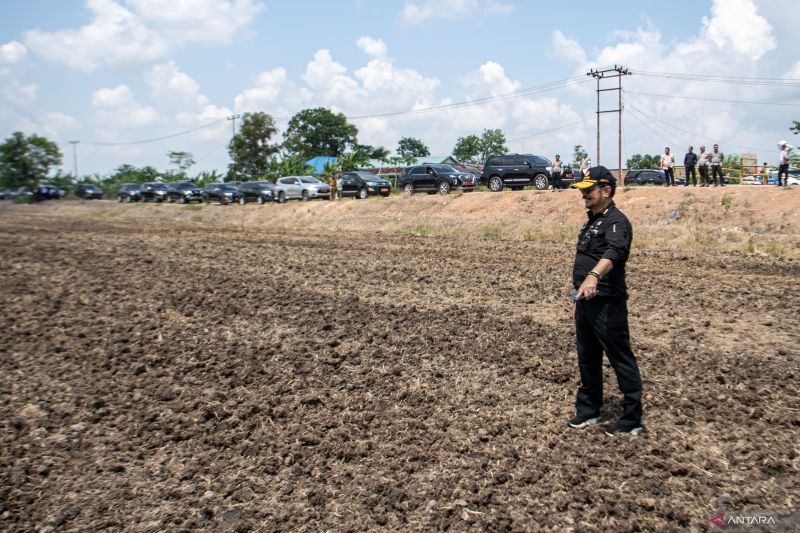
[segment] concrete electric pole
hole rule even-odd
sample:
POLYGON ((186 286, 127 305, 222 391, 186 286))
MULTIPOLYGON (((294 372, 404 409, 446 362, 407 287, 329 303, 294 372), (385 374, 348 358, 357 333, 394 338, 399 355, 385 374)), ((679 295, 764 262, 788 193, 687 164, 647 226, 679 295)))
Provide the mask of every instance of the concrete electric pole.
POLYGON ((618 180, 623 181, 621 161, 622 141, 621 133, 622 131, 622 86, 621 80, 623 76, 632 74, 628 69, 620 66, 615 65, 611 68, 602 70, 592 69, 586 74, 597 79, 597 160, 597 165, 601 164, 600 149, 600 115, 603 113, 618 113, 618 180), (609 110, 600 110, 600 93, 606 91, 618 91, 618 108, 609 110), (600 89, 600 80, 606 78, 618 78, 618 87, 600 89))

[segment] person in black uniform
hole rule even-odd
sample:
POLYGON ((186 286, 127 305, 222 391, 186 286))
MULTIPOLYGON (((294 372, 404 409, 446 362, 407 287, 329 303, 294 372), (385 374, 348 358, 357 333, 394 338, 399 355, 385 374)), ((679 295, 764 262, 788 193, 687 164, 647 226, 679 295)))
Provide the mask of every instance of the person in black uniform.
POLYGON ((637 363, 631 348, 629 336, 625 268, 632 241, 632 227, 626 216, 616 208, 613 198, 616 190, 616 179, 604 166, 589 168, 582 181, 575 183, 570 187, 580 189, 587 209, 588 220, 580 230, 573 271, 577 355, 581 381, 576 398, 576 417, 569 421, 569 427, 582 428, 598 423, 603 402, 603 385, 602 360, 604 351, 616 375, 620 390, 624 396, 622 417, 616 422, 608 425, 603 430, 610 435, 625 433, 637 435, 643 431, 642 383, 637 363))

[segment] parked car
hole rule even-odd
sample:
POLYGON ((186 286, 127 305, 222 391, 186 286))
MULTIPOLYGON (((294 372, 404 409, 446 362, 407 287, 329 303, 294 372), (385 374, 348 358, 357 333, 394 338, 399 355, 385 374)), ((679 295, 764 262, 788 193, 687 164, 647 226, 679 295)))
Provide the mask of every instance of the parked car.
POLYGON ((531 185, 538 190, 545 190, 552 184, 551 168, 553 164, 547 158, 531 154, 505 154, 490 156, 487 160, 480 181, 488 186, 491 191, 496 192, 502 191, 505 186, 515 190, 521 190, 526 186, 531 185))
POLYGON ((9 198, 9 193, 10 191, 11 190, 3 188, 5 189, 0 189, 0 200, 10 199, 9 198))
POLYGON ((470 172, 466 172, 464 176, 462 188, 463 192, 470 192, 475 190, 479 184, 479 177, 474 174, 470 172))
POLYGON ((135 201, 140 201, 142 197, 141 194, 142 188, 140 184, 125 183, 121 185, 119 189, 117 194, 118 202, 125 202, 129 203, 135 201))
POLYGON ((159 203, 167 200, 167 187, 165 183, 151 182, 142 185, 142 201, 144 202, 152 200, 159 203))
POLYGON ((84 183, 79 185, 78 186, 75 191, 75 195, 80 198, 88 200, 89 199, 102 199, 103 195, 103 190, 96 186, 96 185, 84 183))
POLYGON ((194 201, 199 202, 203 201, 202 191, 198 186, 191 182, 175 182, 167 185, 167 200, 171 203, 176 201, 183 204, 189 203, 194 201))
POLYGON ((311 176, 286 176, 278 179, 275 184, 275 197, 279 203, 283 203, 290 199, 301 199, 305 201, 313 198, 330 196, 330 186, 311 176))
POLYGON ((15 189, 10 189, 7 194, 7 198, 12 200, 20 196, 32 196, 32 192, 30 188, 26 186, 22 186, 15 189))
POLYGON ((354 196, 361 199, 367 198, 371 194, 379 194, 385 197, 390 195, 392 186, 390 182, 370 172, 352 171, 354 172, 344 172, 339 175, 342 182, 342 196, 354 196))
POLYGON ((469 173, 464 173, 457 170, 451 166, 446 164, 427 164, 405 168, 400 178, 399 185, 408 196, 418 191, 433 193, 448 194, 453 188, 462 188, 469 173))
POLYGON ((64 196, 65 192, 64 190, 54 186, 46 184, 41 184, 32 193, 32 201, 59 200, 64 196))
POLYGON ((244 182, 239 187, 240 196, 238 201, 242 205, 250 201, 255 201, 260 205, 273 200, 274 198, 274 194, 275 184, 270 181, 257 181, 253 182, 244 182))
POLYGON ((659 169, 632 169, 627 172, 624 181, 625 186, 634 184, 639 185, 649 184, 662 185, 666 183, 666 179, 664 171, 659 169))
POLYGON ((241 194, 236 186, 226 183, 212 183, 205 186, 202 193, 203 202, 208 203, 215 201, 223 205, 239 201, 241 194))

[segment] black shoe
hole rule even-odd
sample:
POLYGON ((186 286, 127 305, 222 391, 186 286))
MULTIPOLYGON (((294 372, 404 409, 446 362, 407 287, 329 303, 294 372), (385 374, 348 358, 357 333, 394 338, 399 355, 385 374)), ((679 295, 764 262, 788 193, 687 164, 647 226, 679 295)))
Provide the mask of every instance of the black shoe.
POLYGON ((601 416, 593 417, 576 416, 571 420, 567 423, 571 428, 580 429, 593 425, 597 424, 601 420, 601 416))
POLYGON ((604 426, 603 430, 606 435, 613 436, 622 434, 639 435, 645 431, 643 426, 640 426, 632 428, 626 428, 620 427, 618 423, 612 423, 604 426))

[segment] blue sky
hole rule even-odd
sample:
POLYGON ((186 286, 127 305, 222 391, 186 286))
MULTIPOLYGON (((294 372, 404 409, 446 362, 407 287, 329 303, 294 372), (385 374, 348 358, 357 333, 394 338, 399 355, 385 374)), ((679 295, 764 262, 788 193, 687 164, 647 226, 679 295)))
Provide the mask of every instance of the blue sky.
MULTIPOLYGON (((69 140, 78 140, 79 173, 107 173, 123 163, 168 169, 167 150, 188 150, 198 161, 192 171, 226 168, 231 114, 262 110, 278 118, 279 142, 288 117, 306 107, 326 106, 356 118, 360 142, 395 149, 400 136, 421 137, 435 153, 449 153, 458 138, 490 127, 504 130, 512 150, 546 155, 570 154, 575 144, 582 144, 597 162, 595 142, 595 84, 584 74, 590 68, 622 64, 635 73, 626 77, 623 160, 634 153, 660 153, 667 144, 680 155, 688 145, 719 143, 725 152, 755 152, 759 160, 775 162, 778 139, 800 140, 787 129, 800 114, 800 10, 790 8, 791 2, 740 0, 654 2, 514 2, 506 0, 414 0, 383 2, 369 0, 272 2, 268 0, 5 0, 0 29, 0 133, 4 138, 17 130, 45 135, 62 146, 65 171, 73 169, 69 140), (489 98, 485 103, 388 117, 379 115, 489 98), (519 93, 551 82, 564 82, 545 92, 519 93), (191 133, 149 143, 127 144, 198 129, 191 133), (724 83, 707 79, 711 76, 728 76, 724 83)), ((609 114, 602 118, 601 163, 616 168, 616 118, 609 114)), ((604 93, 603 108, 615 107, 615 93, 604 93)))

